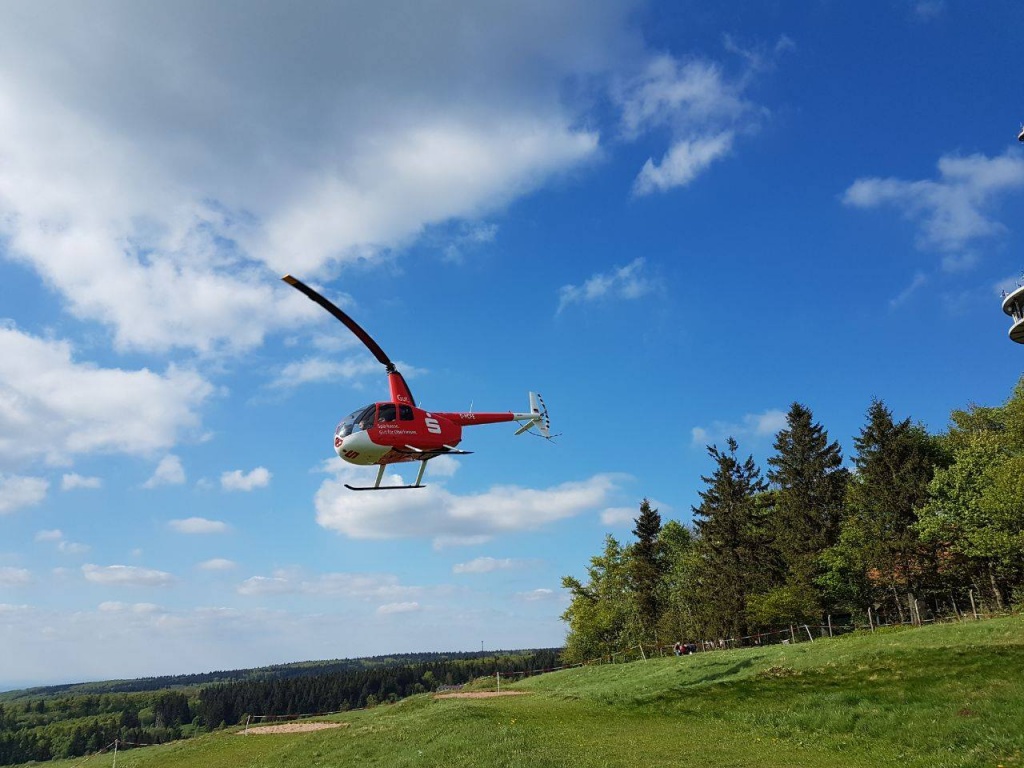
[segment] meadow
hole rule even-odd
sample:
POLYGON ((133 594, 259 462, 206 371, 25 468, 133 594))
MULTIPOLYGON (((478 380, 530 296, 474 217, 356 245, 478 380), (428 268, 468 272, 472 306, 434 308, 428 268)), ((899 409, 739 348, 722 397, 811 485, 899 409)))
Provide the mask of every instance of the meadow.
MULTIPOLYGON (((206 768, 311 768, 315 766, 829 766, 985 766, 1011 768, 1024 765, 1024 618, 1017 616, 985 621, 880 631, 793 645, 745 649, 572 669, 523 680, 511 687, 528 695, 483 699, 438 700, 425 693, 397 703, 325 719, 346 723, 345 727, 309 733, 245 736, 232 729, 166 745, 119 752, 117 768, 169 768, 200 765, 206 768)), ((112 766, 110 753, 50 764, 58 768, 112 766)))

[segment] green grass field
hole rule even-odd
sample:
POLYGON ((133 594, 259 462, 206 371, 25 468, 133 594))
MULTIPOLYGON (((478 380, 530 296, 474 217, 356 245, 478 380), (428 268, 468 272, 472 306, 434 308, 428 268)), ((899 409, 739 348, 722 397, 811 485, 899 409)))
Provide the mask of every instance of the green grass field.
MULTIPOLYGON (((569 670, 526 680, 513 687, 530 695, 487 699, 438 700, 420 695, 397 704, 335 718, 348 727, 304 734, 246 735, 224 732, 163 746, 119 753, 117 768, 223 767, 310 768, 317 766, 806 766, 1002 766, 1009 768, 1024 765, 1024 617, 1013 617, 983 622, 871 633, 798 645, 730 651, 569 670)), ((111 754, 52 764, 93 768, 112 765, 111 754)))

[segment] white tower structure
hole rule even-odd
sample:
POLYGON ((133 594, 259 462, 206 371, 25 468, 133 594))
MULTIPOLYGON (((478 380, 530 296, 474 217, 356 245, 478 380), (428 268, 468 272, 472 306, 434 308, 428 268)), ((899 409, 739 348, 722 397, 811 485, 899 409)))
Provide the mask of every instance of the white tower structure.
POLYGON ((1012 341, 1019 343, 1024 344, 1024 286, 1020 286, 1009 293, 1004 293, 1002 308, 1004 312, 1012 318, 1013 323, 1009 331, 1009 336, 1012 341))

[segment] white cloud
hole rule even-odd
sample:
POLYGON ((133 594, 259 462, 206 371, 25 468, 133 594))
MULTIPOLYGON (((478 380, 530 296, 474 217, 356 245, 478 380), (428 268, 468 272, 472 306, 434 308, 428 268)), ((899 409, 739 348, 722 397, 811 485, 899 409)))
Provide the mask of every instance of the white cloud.
POLYGON ((102 479, 98 477, 88 477, 80 475, 76 473, 69 473, 62 476, 61 489, 67 491, 77 489, 97 489, 102 487, 102 479))
POLYGON ((957 271, 970 266, 977 257, 969 248, 974 242, 1004 233, 1007 227, 993 218, 992 211, 1008 191, 1024 187, 1024 157, 1009 150, 1003 155, 991 158, 978 154, 963 157, 947 155, 938 160, 939 179, 935 180, 908 181, 900 179, 871 177, 858 179, 845 192, 841 200, 848 206, 867 209, 891 205, 918 226, 917 244, 921 249, 935 249, 944 254, 943 267, 946 271, 957 271))
POLYGON ((471 222, 597 154, 598 138, 563 97, 566 79, 602 77, 619 61, 629 61, 637 46, 627 19, 633 2, 590 3, 579 0, 557 3, 406 5, 398 15, 389 4, 307 4, 283 14, 255 14, 243 3, 208 4, 186 0, 172 7, 111 0, 98 27, 91 8, 68 2, 6 12, 0 37, 0 228, 10 256, 30 266, 62 296, 73 315, 109 326, 119 348, 158 351, 181 347, 209 355, 250 349, 273 330, 308 322, 318 310, 274 283, 282 268, 301 274, 329 273, 339 263, 401 247, 432 225, 462 218, 471 222))
POLYGON ((136 566, 120 565, 100 566, 92 564, 82 565, 82 572, 86 580, 92 583, 121 586, 166 586, 171 584, 176 580, 170 573, 136 566))
POLYGON ((667 125, 681 129, 701 128, 710 124, 736 121, 751 109, 751 105, 741 98, 741 83, 728 81, 720 66, 712 62, 699 60, 681 62, 668 55, 662 55, 651 60, 643 73, 633 79, 619 84, 617 97, 622 113, 622 131, 627 138, 636 138, 648 129, 667 125))
POLYGON ((0 474, 0 515, 11 513, 19 509, 40 504, 45 499, 49 484, 44 478, 0 474))
POLYGON ((654 291, 656 286, 655 281, 646 274, 645 261, 642 257, 636 259, 626 266, 615 269, 609 273, 599 273, 590 277, 580 285, 567 285, 559 288, 559 313, 571 304, 593 302, 612 299, 625 300, 637 299, 654 291))
POLYGON ((213 558, 199 563, 196 567, 201 570, 214 571, 225 571, 234 569, 238 566, 234 561, 224 558, 213 558))
POLYGON ((26 569, 7 566, 0 566, 0 587, 11 587, 24 586, 32 581, 31 572, 26 569))
POLYGON ((602 511, 600 515, 600 520, 603 525, 622 525, 627 524, 632 525, 639 513, 638 509, 633 507, 611 507, 602 511))
POLYGON ((231 529, 225 522, 198 517, 191 517, 184 519, 178 519, 172 520, 167 524, 172 530, 178 533, 189 534, 203 534, 224 533, 231 529))
POLYGON ((381 365, 375 360, 364 357, 352 358, 340 361, 317 357, 312 357, 286 364, 269 386, 273 389, 288 389, 312 383, 335 382, 340 380, 351 381, 372 375, 380 375, 381 365))
POLYGON ((43 458, 49 465, 67 463, 72 456, 90 453, 121 453, 144 456, 169 447, 195 431, 199 425, 198 409, 210 395, 214 388, 197 373, 171 365, 163 375, 146 370, 103 369, 91 364, 74 362, 72 346, 67 342, 37 338, 0 323, 0 462, 20 462, 43 458))
POLYGON ((148 489, 169 485, 180 485, 186 483, 186 475, 179 456, 169 454, 161 459, 152 476, 141 487, 148 489))
MULTIPOLYGON (((344 487, 344 482, 366 482, 357 469, 338 465, 336 477, 323 482, 315 497, 318 524, 356 539, 384 539, 410 537, 438 537, 448 544, 453 540, 444 537, 490 536, 502 533, 535 529, 603 505, 616 488, 615 476, 598 474, 585 481, 564 483, 547 489, 534 489, 515 486, 496 486, 485 492, 460 497, 438 486, 429 486, 414 493, 370 494, 353 493, 344 487)), ((388 483, 399 484, 398 477, 390 477, 388 483)))
POLYGON ((270 576, 254 576, 242 582, 237 589, 239 594, 247 596, 270 596, 290 594, 352 598, 396 599, 419 595, 423 590, 419 587, 402 585, 397 576, 390 574, 356 573, 329 573, 309 576, 300 569, 278 569, 270 576))
POLYGON ((35 541, 40 542, 54 542, 57 548, 61 553, 70 554, 79 554, 87 552, 91 549, 88 545, 69 541, 65 537, 62 531, 58 529, 41 530, 36 533, 35 537, 35 541))
POLYGON ((82 554, 90 551, 91 547, 86 544, 64 540, 57 543, 57 550, 65 554, 82 554))
POLYGON ((467 562, 455 564, 451 571, 456 574, 480 574, 503 570, 517 569, 529 565, 529 561, 510 558, 496 558, 484 556, 476 558, 467 562))
POLYGON ((634 182, 633 193, 639 197, 656 192, 663 192, 673 188, 687 185, 716 160, 728 154, 732 147, 734 135, 730 130, 715 135, 690 139, 683 139, 674 143, 658 164, 650 157, 646 162, 634 182))
POLYGON ((379 615, 388 615, 415 612, 421 610, 420 603, 413 601, 411 602, 390 603, 379 606, 375 612, 379 615))
POLYGON ((260 466, 245 474, 241 469, 222 473, 220 480, 221 486, 225 491, 241 491, 246 492, 269 485, 272 474, 264 467, 260 466))
POLYGON ((694 427, 691 431, 693 443, 697 445, 716 444, 724 442, 728 437, 734 437, 739 442, 745 439, 759 439, 774 435, 786 426, 786 412, 776 409, 771 409, 759 414, 745 414, 739 423, 730 422, 714 421, 710 427, 694 427))
MULTIPOLYGON (((671 136, 670 147, 659 162, 649 157, 634 182, 633 195, 642 196, 687 185, 717 160, 727 155, 732 149, 736 134, 741 130, 748 133, 757 129, 756 115, 765 113, 742 96, 754 73, 768 69, 769 60, 764 53, 742 50, 727 36, 725 49, 745 59, 747 70, 735 79, 728 78, 718 64, 697 58, 682 62, 668 55, 653 57, 640 75, 618 81, 613 96, 621 111, 621 127, 623 138, 631 141, 652 130, 668 127, 671 136)), ((776 56, 793 45, 787 38, 781 38, 771 55, 776 56)))

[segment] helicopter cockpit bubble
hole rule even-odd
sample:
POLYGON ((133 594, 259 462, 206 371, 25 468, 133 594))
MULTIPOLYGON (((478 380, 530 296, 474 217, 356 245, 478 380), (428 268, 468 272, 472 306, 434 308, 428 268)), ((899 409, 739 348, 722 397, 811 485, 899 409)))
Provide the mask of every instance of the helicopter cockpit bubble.
POLYGON ((342 421, 338 426, 336 430, 336 437, 343 438, 353 433, 367 429, 373 425, 376 405, 371 405, 356 410, 342 421))

